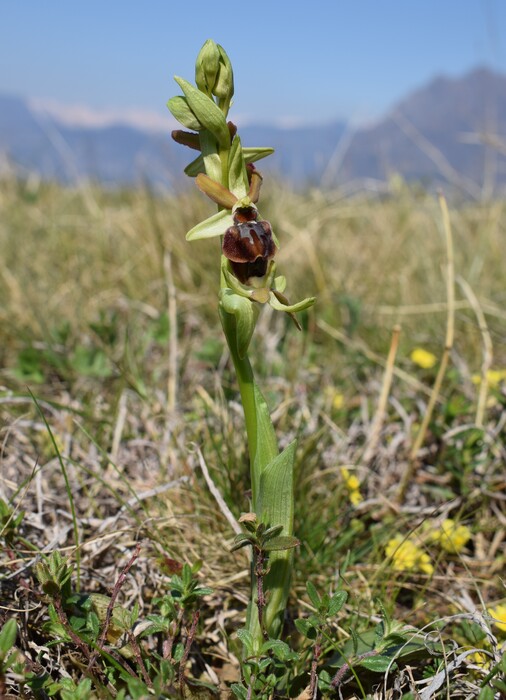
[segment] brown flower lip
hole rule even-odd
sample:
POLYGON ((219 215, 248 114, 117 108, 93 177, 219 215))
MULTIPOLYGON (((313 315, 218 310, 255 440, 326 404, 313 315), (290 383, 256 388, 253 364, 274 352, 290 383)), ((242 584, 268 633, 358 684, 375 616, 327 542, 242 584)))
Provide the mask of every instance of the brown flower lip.
POLYGON ((234 274, 241 283, 246 284, 251 277, 262 277, 266 274, 268 263, 275 255, 277 249, 273 239, 271 225, 266 220, 258 221, 258 213, 255 207, 244 207, 236 209, 234 216, 234 225, 227 229, 224 236, 222 248, 223 255, 230 261, 234 274))

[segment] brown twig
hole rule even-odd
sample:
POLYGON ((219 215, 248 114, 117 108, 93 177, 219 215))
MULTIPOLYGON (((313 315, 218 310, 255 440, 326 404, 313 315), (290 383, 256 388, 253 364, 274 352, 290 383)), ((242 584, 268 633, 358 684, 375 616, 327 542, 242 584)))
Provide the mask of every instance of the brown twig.
POLYGON ((356 664, 363 660, 363 659, 379 655, 381 653, 377 650, 371 650, 360 655, 355 658, 353 662, 348 662, 344 663, 342 667, 336 673, 331 682, 331 687, 336 688, 343 682, 345 676, 352 667, 352 665, 356 664))
POLYGON ((323 633, 319 632, 315 641, 314 650, 311 666, 309 692, 310 696, 313 700, 316 696, 317 688, 317 671, 318 663, 321 653, 322 649, 321 644, 322 638, 322 634, 323 633))
POLYGON ((133 554, 119 575, 115 583, 111 594, 111 598, 107 607, 104 624, 99 638, 97 643, 97 647, 91 656, 88 666, 89 669, 96 661, 101 651, 104 647, 106 642, 108 632, 110 627, 117 598, 122 587, 126 579, 127 574, 139 555, 141 546, 138 542, 133 554))
POLYGON ((200 614, 200 611, 197 610, 193 615, 192 623, 186 639, 184 652, 180 662, 179 675, 179 685, 181 697, 184 697, 184 684, 185 680, 184 675, 185 668, 189 655, 190 650, 195 636, 196 629, 200 614))

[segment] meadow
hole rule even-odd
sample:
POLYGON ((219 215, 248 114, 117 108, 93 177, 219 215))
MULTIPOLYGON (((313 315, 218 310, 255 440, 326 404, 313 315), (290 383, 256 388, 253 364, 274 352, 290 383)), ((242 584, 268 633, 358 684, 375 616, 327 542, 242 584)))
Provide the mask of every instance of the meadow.
MULTIPOLYGON (((219 242, 186 243, 184 233, 214 210, 195 189, 167 195, 144 187, 110 190, 91 184, 73 188, 37 181, 7 178, 0 183, 0 629, 0 698, 229 697, 230 684, 240 682, 241 649, 236 632, 243 624, 249 592, 249 565, 246 551, 231 552, 234 533, 229 518, 248 511, 248 454, 236 382, 217 313, 219 242)), ((313 661, 322 670, 321 697, 368 698, 505 698, 506 594, 504 589, 506 525, 506 376, 505 201, 448 200, 451 239, 438 196, 394 178, 388 195, 343 195, 314 188, 297 193, 281 183, 270 183, 261 205, 279 240, 278 268, 288 277, 287 297, 317 296, 316 305, 299 315, 302 332, 286 316, 263 308, 252 343, 252 361, 283 447, 296 437, 295 534, 299 540, 284 637, 292 655, 273 659, 278 689, 255 697, 306 697, 313 661), (321 594, 344 589, 347 599, 316 641, 296 620, 312 615, 319 606, 312 587, 321 594), (387 667, 366 662, 381 628, 398 644, 387 667), (326 690, 325 681, 341 671, 340 685, 326 690), (405 650, 407 630, 415 641, 405 650)))

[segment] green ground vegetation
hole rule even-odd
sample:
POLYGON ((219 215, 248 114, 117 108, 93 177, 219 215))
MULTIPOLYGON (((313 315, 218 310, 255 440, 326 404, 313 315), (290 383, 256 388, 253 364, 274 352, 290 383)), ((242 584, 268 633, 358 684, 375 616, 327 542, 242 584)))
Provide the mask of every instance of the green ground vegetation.
POLYGON ((31 179, 5 179, 0 188, 0 696, 28 698, 228 697, 233 683, 236 697, 310 697, 312 663, 317 670, 321 697, 372 698, 502 697, 506 633, 505 548, 506 534, 506 377, 505 202, 449 202, 453 247, 448 261, 448 236, 437 197, 394 180, 390 195, 342 197, 339 192, 293 191, 279 184, 269 187, 261 208, 281 242, 277 266, 289 278, 288 299, 317 295, 316 306, 300 315, 301 333, 286 316, 263 309, 253 341, 254 367, 285 445, 297 437, 295 533, 299 541, 283 647, 265 649, 265 660, 239 663, 249 585, 248 552, 231 550, 235 534, 230 521, 248 510, 248 456, 236 384, 217 315, 219 242, 186 243, 185 232, 214 211, 196 192, 162 195, 145 187, 112 191, 92 185, 68 188, 31 179), (441 362, 448 360, 440 387, 433 391, 441 362), (454 302, 449 294, 448 273, 454 280, 454 302))

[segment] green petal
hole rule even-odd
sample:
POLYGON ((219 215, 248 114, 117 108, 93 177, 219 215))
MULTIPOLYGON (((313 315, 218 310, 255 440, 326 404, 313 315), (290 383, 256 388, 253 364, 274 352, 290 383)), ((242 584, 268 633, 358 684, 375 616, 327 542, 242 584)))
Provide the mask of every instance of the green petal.
POLYGON ((228 228, 233 225, 233 218, 231 214, 228 210, 222 210, 192 228, 186 235, 186 241, 192 241, 202 239, 211 238, 217 236, 223 235, 228 228))

